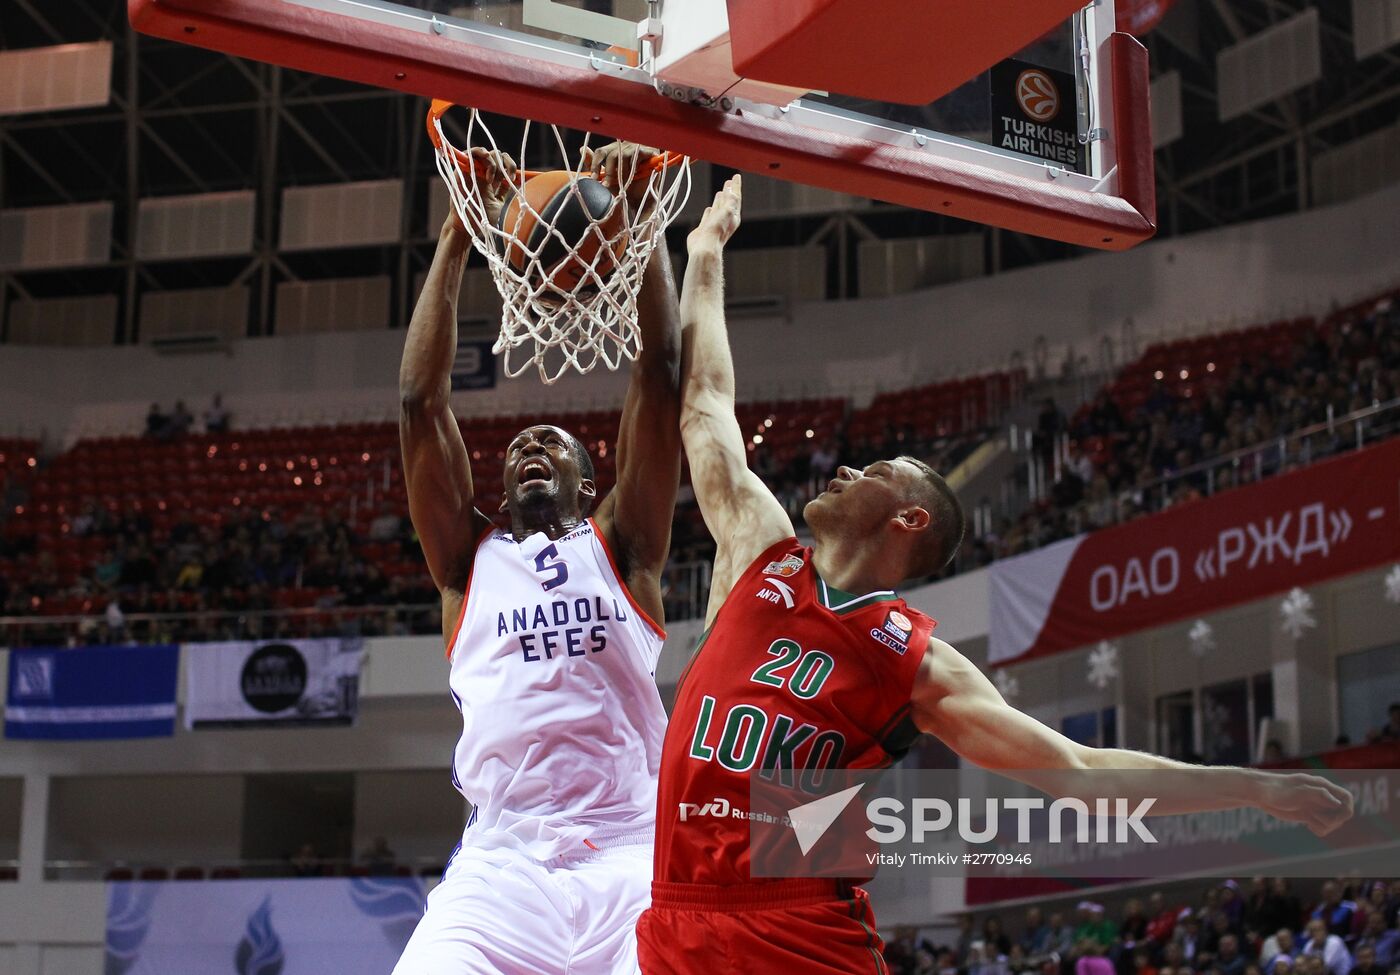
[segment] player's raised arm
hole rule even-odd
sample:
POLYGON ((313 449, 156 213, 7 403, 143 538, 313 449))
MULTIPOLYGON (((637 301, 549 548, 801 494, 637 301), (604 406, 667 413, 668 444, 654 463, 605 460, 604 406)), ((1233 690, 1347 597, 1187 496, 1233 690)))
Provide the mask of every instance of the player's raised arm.
MULTIPOLYGON (((663 602, 659 580, 667 559, 681 465, 679 422, 680 400, 680 327, 676 293, 669 253, 663 236, 649 259, 638 298, 638 322, 642 349, 631 367, 629 384, 622 412, 616 446, 616 485, 597 510, 597 522, 616 550, 629 589, 653 618, 661 621, 663 602)), ((615 143, 595 151, 589 163, 611 189, 627 193, 630 205, 642 205, 647 183, 644 168, 657 151, 627 143, 615 143)))
POLYGON ((1081 745, 1007 704, 990 680, 949 644, 931 636, 912 694, 914 718, 920 730, 937 736, 967 761, 1054 794, 1086 798, 1079 792, 1092 789, 1096 794, 1155 799, 1150 815, 1192 813, 1251 806, 1287 821, 1302 823, 1319 835, 1326 835, 1352 815, 1353 801, 1350 792, 1315 775, 1273 773, 1251 769, 1195 766, 1143 752, 1081 745), (1127 773, 1168 772, 1155 780, 1138 774, 1112 775, 1114 771, 1127 773), (1093 770, 1093 775, 1062 775, 1093 770))
MULTIPOLYGON (((453 214, 443 226, 434 258, 409 326, 400 371, 400 441, 411 518, 421 543, 431 576, 447 602, 460 599, 466 587, 477 535, 486 522, 475 513, 473 483, 468 454, 450 403, 450 375, 457 348, 457 297, 470 247, 470 237, 453 214)), ((455 613, 445 604, 443 617, 445 632, 455 623, 455 613)))
POLYGON ((708 528, 717 544, 706 622, 712 621, 737 577, 767 547, 794 534, 790 518, 763 482, 748 468, 745 443, 735 415, 735 379, 724 314, 723 247, 740 224, 741 184, 738 174, 726 183, 687 240, 689 256, 681 298, 682 340, 682 393, 681 432, 696 498, 708 528))

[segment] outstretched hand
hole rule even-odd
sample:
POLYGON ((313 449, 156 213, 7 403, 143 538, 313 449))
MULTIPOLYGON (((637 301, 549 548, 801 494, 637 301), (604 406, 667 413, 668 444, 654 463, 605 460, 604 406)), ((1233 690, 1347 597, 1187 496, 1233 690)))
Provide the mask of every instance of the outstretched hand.
POLYGON ((1307 774, 1276 774, 1271 777, 1269 797, 1264 809, 1276 818, 1305 825, 1316 835, 1325 836, 1339 827, 1352 817, 1354 809, 1354 798, 1348 790, 1319 776, 1307 774))
POLYGON ((711 206, 706 208, 698 225, 687 237, 688 252, 692 254, 707 247, 722 249, 740 225, 741 219, 742 186, 740 174, 734 174, 717 193, 711 206))

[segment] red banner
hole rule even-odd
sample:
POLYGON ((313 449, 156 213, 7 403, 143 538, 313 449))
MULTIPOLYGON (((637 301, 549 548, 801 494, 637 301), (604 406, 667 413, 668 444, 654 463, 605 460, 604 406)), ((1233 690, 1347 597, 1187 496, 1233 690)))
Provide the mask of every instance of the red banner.
POLYGON ((1394 440, 1296 471, 992 565, 989 654, 993 664, 1046 655, 1234 605, 1400 559, 1400 440, 1394 440))
POLYGON ((1116 0, 1115 6, 1116 30, 1140 37, 1150 32, 1163 18, 1173 5, 1174 0, 1116 0))

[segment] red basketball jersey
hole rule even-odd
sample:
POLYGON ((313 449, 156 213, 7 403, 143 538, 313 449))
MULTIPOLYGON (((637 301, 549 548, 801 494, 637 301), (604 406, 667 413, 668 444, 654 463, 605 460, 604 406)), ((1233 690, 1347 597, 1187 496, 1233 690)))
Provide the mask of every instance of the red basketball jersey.
POLYGON ((797 776, 831 768, 881 768, 903 754, 918 734, 910 715, 913 683, 935 621, 911 608, 892 590, 854 597, 827 588, 812 563, 812 550, 791 538, 768 548, 741 574, 682 675, 663 748, 659 782, 654 877, 661 882, 730 886, 750 882, 749 821, 731 812, 749 809, 749 776, 787 769, 797 776))

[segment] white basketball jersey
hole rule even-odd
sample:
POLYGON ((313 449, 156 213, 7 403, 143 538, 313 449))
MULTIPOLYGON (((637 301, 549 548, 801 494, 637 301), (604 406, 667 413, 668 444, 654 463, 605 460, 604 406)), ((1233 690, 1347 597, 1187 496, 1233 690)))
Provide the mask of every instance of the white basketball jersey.
POLYGON ((455 751, 454 784, 475 807, 464 841, 474 846, 511 845, 540 860, 576 850, 589 837, 648 830, 654 827, 657 780, 666 717, 653 676, 664 635, 634 604, 593 519, 556 541, 539 532, 517 543, 509 533, 494 532, 480 540, 451 653, 450 690, 463 716, 463 733, 455 751))

